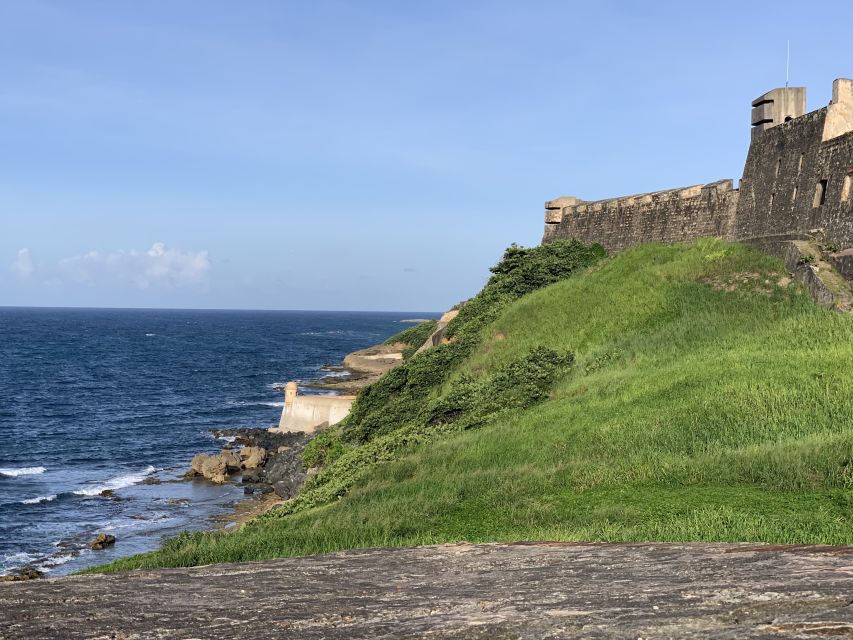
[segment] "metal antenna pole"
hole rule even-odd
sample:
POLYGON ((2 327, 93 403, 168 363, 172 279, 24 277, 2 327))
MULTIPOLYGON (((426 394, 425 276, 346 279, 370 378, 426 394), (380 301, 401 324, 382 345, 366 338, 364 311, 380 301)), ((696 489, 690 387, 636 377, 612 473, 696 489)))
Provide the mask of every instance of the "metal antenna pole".
POLYGON ((790 39, 787 42, 787 47, 786 70, 786 82, 785 87, 788 88, 789 84, 790 57, 790 39))

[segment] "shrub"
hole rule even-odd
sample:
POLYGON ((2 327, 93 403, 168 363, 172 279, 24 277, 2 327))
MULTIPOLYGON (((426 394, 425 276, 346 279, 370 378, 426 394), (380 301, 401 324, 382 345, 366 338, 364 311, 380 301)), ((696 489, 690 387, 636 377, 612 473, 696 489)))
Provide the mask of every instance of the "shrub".
POLYGON ((452 372, 481 342, 483 328, 493 320, 512 302, 526 294, 563 279, 590 266, 606 254, 600 245, 585 245, 575 240, 557 242, 526 249, 513 244, 506 250, 501 261, 491 269, 492 276, 479 294, 463 305, 457 317, 449 323, 446 334, 450 342, 430 349, 415 356, 360 393, 347 419, 342 423, 344 439, 361 445, 374 437, 386 434, 404 424, 424 420, 422 414, 431 397, 448 378, 452 372))

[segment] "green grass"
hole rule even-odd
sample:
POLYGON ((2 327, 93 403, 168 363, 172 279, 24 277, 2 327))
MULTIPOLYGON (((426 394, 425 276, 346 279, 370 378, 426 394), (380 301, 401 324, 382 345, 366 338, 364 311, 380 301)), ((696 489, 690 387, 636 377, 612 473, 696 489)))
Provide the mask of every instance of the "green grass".
MULTIPOLYGON (((533 406, 506 410, 476 429, 423 431, 405 447, 364 458, 363 472, 343 496, 330 504, 258 519, 234 533, 184 536, 153 553, 117 561, 102 570, 248 560, 365 547, 464 541, 564 540, 637 541, 755 541, 779 543, 853 544, 853 318, 819 308, 796 285, 777 286, 783 265, 746 247, 705 239, 690 245, 640 247, 606 260, 587 273, 559 282, 518 299, 485 327, 475 349, 432 392, 433 398, 445 397, 462 381, 485 378, 541 347, 575 354, 574 366, 561 373, 547 400, 533 406)), ((385 434, 355 448, 378 447, 385 434)))

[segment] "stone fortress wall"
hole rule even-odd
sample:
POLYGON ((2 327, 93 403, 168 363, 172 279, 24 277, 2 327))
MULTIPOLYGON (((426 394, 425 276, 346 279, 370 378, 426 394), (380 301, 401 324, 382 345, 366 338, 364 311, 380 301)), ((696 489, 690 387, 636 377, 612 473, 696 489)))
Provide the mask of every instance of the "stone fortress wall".
POLYGON ((572 197, 563 197, 546 203, 544 243, 560 238, 577 238, 587 242, 599 242, 609 251, 619 251, 641 243, 654 242, 670 243, 703 236, 730 236, 738 200, 738 191, 733 188, 733 180, 724 180, 710 184, 590 202, 582 201, 572 197))
POLYGON ((569 195, 546 202, 543 244, 561 238, 577 238, 585 242, 598 242, 610 251, 619 251, 644 242, 674 243, 711 235, 751 243, 781 254, 783 241, 794 239, 812 239, 844 247, 853 247, 853 80, 840 79, 833 82, 833 97, 829 106, 806 114, 806 93, 803 87, 774 89, 752 102, 752 138, 739 190, 730 179, 703 185, 589 202, 569 195))

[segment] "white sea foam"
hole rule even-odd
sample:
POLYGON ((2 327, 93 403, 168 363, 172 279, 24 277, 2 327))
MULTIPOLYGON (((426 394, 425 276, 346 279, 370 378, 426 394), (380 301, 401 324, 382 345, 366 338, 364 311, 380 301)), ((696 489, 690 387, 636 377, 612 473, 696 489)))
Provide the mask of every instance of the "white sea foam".
POLYGON ((349 330, 337 329, 339 330, 316 331, 312 331, 302 332, 297 335, 304 336, 318 336, 341 335, 352 335, 355 333, 353 330, 349 330))
POLYGON ((236 436, 217 436, 216 439, 225 441, 227 443, 231 443, 235 441, 236 440, 236 436))
POLYGON ((54 570, 55 568, 72 560, 80 554, 69 553, 57 556, 53 556, 38 563, 39 568, 47 572, 54 570))
POLYGON ((230 400, 226 400, 225 406, 230 407, 243 407, 264 406, 281 408, 285 405, 283 401, 274 402, 256 401, 230 400))
POLYGON ((37 475, 45 472, 46 468, 42 466, 36 467, 10 468, 0 468, 0 476, 13 477, 28 475, 37 475))
POLYGON ((157 335, 154 333, 146 333, 145 336, 148 337, 152 337, 157 335))
POLYGON ((118 476, 106 481, 105 483, 91 486, 72 492, 76 495, 87 496, 95 496, 106 490, 114 490, 119 489, 137 484, 143 481, 145 477, 157 471, 154 466, 148 466, 145 470, 135 473, 118 476))
POLYGON ((341 371, 323 370, 321 369, 324 377, 333 378, 347 377, 352 374, 348 371, 341 371))
POLYGON ((2 565, 15 566, 27 564, 38 558, 38 556, 36 555, 24 552, 16 552, 18 553, 7 554, 3 556, 2 565))
POLYGON ((47 496, 39 496, 35 498, 25 499, 20 501, 21 504, 36 504, 44 502, 49 502, 54 500, 58 497, 55 493, 47 496))

